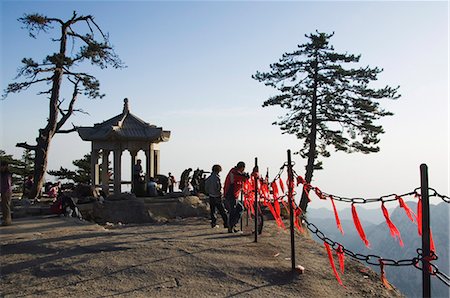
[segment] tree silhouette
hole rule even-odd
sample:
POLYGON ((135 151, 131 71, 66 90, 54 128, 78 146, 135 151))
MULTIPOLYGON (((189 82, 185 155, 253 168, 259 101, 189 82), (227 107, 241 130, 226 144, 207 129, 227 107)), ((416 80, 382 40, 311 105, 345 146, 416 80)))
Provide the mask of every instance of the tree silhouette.
POLYGON ((62 167, 58 170, 54 170, 48 171, 48 174, 55 176, 59 179, 64 179, 71 180, 75 183, 87 184, 91 183, 91 154, 89 153, 84 155, 82 159, 75 160, 71 163, 77 168, 73 171, 62 167))
POLYGON ((116 68, 124 67, 122 61, 118 58, 109 42, 109 36, 102 31, 91 15, 79 16, 74 11, 72 17, 66 21, 56 18, 52 18, 39 14, 27 14, 18 19, 28 31, 31 37, 35 38, 38 33, 43 32, 56 31, 56 38, 52 38, 52 42, 58 43, 58 52, 47 55, 40 63, 30 58, 24 58, 16 79, 24 77, 24 81, 12 83, 8 85, 3 96, 5 98, 9 94, 23 91, 36 84, 41 84, 51 87, 38 93, 49 98, 49 113, 46 126, 40 130, 35 145, 30 145, 25 142, 15 145, 35 152, 34 184, 29 197, 34 198, 40 194, 44 181, 44 175, 47 169, 48 151, 52 139, 56 133, 67 133, 75 131, 77 127, 65 130, 61 129, 74 112, 84 112, 74 107, 80 93, 92 99, 104 97, 99 91, 100 83, 95 77, 85 72, 78 71, 78 67, 84 62, 88 62, 92 65, 103 69, 109 66, 116 68), (72 91, 70 99, 67 103, 60 95, 63 83, 71 85, 72 91))
MULTIPOLYGON (((377 125, 373 122, 384 116, 389 116, 394 114, 381 108, 376 100, 385 98, 396 99, 400 97, 397 92, 399 87, 392 88, 388 86, 378 89, 369 88, 369 82, 377 80, 377 75, 384 70, 377 67, 344 68, 347 64, 360 62, 360 55, 336 53, 328 41, 335 33, 329 34, 317 32, 305 35, 309 40, 306 44, 298 45, 297 51, 283 54, 278 63, 270 64, 271 72, 257 72, 251 77, 267 85, 277 89, 281 93, 265 100, 262 107, 273 106, 279 106, 288 110, 286 114, 273 124, 280 126, 283 134, 293 134, 299 139, 304 140, 303 146, 298 152, 303 158, 307 158, 305 179, 309 184, 312 179, 314 170, 322 169, 322 162, 318 160, 319 156, 330 157, 329 147, 334 147, 335 151, 371 153, 379 151, 379 137, 384 131, 381 125, 377 125)), ((304 191, 300 203, 302 210, 306 211, 308 199, 304 191)))

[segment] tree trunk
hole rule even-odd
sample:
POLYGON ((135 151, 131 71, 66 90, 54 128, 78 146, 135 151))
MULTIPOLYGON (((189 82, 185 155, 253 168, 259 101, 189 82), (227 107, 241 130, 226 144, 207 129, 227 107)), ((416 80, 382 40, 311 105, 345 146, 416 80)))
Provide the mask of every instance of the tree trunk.
MULTIPOLYGON (((308 184, 311 183, 313 175, 315 158, 316 156, 316 147, 317 125, 317 103, 318 71, 318 55, 316 51, 316 57, 314 67, 314 81, 312 101, 311 110, 311 124, 310 133, 308 138, 309 146, 308 157, 305 176, 305 180, 308 184)), ((309 189, 304 189, 301 199, 300 203, 300 207, 305 213, 309 202, 307 191, 309 195, 309 189)))
POLYGON ((60 56, 61 60, 57 62, 53 78, 51 93, 49 104, 49 115, 46 127, 43 129, 39 130, 39 137, 36 139, 37 143, 35 151, 34 182, 29 197, 31 199, 37 198, 40 194, 45 181, 45 175, 47 170, 48 158, 48 151, 51 141, 57 130, 58 118, 58 107, 60 91, 64 72, 63 68, 64 64, 64 61, 61 57, 65 57, 67 38, 67 25, 62 26, 60 45, 60 56))
POLYGON ((43 135, 39 135, 41 136, 37 140, 37 148, 35 151, 34 177, 34 182, 29 194, 29 199, 33 199, 38 198, 41 194, 42 188, 45 182, 45 174, 47 169, 48 159, 48 151, 51 139, 43 135))

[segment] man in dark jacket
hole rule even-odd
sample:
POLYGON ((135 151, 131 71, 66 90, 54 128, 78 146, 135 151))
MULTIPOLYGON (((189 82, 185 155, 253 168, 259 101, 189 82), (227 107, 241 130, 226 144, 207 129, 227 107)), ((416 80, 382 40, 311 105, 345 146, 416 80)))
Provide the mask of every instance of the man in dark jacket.
POLYGON ((205 190, 209 197, 210 208, 211 226, 214 228, 219 226, 216 224, 216 220, 215 212, 217 208, 223 220, 224 226, 226 229, 228 226, 228 218, 223 205, 222 198, 222 188, 219 174, 222 169, 220 165, 214 165, 212 168, 212 172, 210 176, 206 179, 205 184, 205 190))

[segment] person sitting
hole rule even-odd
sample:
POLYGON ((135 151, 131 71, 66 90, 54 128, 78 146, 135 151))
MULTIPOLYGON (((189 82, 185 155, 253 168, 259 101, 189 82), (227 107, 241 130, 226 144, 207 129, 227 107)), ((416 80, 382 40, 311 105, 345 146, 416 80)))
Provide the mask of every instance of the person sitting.
POLYGON ((150 197, 154 197, 158 196, 157 185, 155 179, 152 177, 150 177, 150 179, 147 185, 147 193, 150 197))

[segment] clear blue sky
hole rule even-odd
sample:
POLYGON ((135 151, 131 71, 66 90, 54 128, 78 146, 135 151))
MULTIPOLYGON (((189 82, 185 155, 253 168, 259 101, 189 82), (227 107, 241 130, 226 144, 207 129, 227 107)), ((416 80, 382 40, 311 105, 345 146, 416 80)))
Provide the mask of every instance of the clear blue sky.
MULTIPOLYGON (((12 81, 22 58, 31 57, 40 60, 57 47, 49 41, 50 35, 41 34, 36 40, 31 39, 16 19, 27 13, 38 12, 51 17, 68 18, 74 9, 81 14, 92 14, 103 29, 108 32, 117 52, 128 67, 123 70, 92 71, 101 82, 101 89, 107 96, 100 100, 79 99, 78 106, 91 114, 78 114, 69 121, 77 125, 92 126, 122 112, 123 98, 129 98, 131 112, 146 121, 172 131, 171 140, 161 146, 161 169, 164 174, 170 171, 178 176, 183 169, 200 167, 209 170, 214 163, 222 164, 225 174, 238 160, 245 160, 249 169, 257 156, 262 170, 269 166, 272 176, 285 160, 287 149, 297 150, 303 143, 291 136, 281 135, 278 127, 270 125, 283 111, 277 108, 262 108, 261 103, 276 91, 250 78, 257 70, 264 71, 284 53, 289 52, 305 41, 304 35, 314 31, 335 32, 332 42, 337 51, 362 54, 361 64, 385 68, 375 86, 400 85, 401 99, 381 104, 396 115, 380 121, 386 132, 381 138, 381 152, 370 155, 334 153, 324 161, 324 170, 315 172, 313 183, 325 191, 345 196, 377 196, 389 193, 409 192, 419 185, 419 165, 426 162, 429 167, 430 185, 443 193, 449 194, 449 8, 447 2, 218 2, 80 1, 76 2, 50 1, 1 1, 1 85, 3 89, 12 81)), ((1 149, 20 158, 22 151, 14 145, 25 140, 32 143, 47 117, 47 100, 36 95, 38 89, 31 89, 17 95, 12 95, 0 103, 1 149)), ((56 136, 51 147, 49 169, 72 166, 70 161, 80 158, 90 150, 90 144, 81 140, 77 134, 56 136)), ((306 161, 295 155, 297 173, 303 174, 306 161)))

